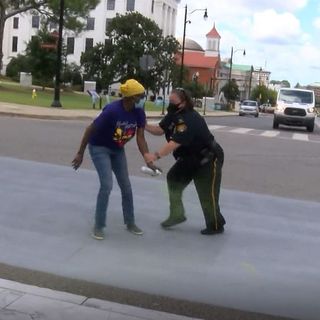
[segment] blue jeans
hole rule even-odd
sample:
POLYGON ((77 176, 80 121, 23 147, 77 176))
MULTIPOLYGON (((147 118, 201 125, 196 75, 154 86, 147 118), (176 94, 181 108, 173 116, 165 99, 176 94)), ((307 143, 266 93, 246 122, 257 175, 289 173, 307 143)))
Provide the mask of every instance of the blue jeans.
POLYGON ((110 149, 106 147, 91 145, 89 143, 89 151, 90 155, 99 177, 100 187, 97 198, 95 216, 95 228, 102 228, 106 226, 106 215, 110 194, 113 184, 112 171, 114 172, 121 191, 122 201, 122 207, 124 219, 124 223, 127 224, 134 223, 134 216, 133 197, 131 185, 129 178, 126 156, 124 149, 110 149))

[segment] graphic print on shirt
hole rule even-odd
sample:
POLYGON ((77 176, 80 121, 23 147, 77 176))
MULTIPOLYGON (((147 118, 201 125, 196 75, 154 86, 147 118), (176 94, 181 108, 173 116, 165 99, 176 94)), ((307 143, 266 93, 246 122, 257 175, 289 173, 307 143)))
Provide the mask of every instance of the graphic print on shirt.
POLYGON ((113 136, 113 141, 120 147, 124 146, 130 139, 132 139, 135 134, 137 124, 135 123, 130 123, 129 125, 128 121, 124 121, 124 122, 119 121, 116 123, 116 127, 113 136))

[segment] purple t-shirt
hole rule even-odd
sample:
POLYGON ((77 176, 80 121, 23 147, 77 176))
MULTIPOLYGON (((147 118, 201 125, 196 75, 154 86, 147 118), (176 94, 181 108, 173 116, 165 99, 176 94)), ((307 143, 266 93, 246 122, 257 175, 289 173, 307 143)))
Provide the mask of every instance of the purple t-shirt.
POLYGON ((136 108, 131 111, 125 111, 122 98, 106 105, 98 116, 94 121, 94 129, 89 140, 90 145, 103 146, 114 149, 121 148, 131 139, 134 137, 137 128, 145 127, 146 117, 144 110, 140 108, 136 108))

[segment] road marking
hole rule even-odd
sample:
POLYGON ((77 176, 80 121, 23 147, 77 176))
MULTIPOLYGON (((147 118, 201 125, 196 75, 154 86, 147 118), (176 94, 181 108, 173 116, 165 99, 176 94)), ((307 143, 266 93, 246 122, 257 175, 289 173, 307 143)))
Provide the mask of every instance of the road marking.
POLYGON ((292 139, 294 140, 305 141, 309 141, 309 138, 307 134, 295 133, 293 133, 292 139))
POLYGON ((245 128, 238 128, 236 129, 230 130, 230 132, 234 133, 245 134, 255 129, 245 128))
POLYGON ((229 126, 219 125, 208 125, 209 130, 212 131, 216 130, 222 132, 253 135, 262 137, 282 139, 300 141, 309 142, 320 143, 320 135, 316 134, 311 135, 307 133, 291 133, 279 130, 262 130, 250 128, 237 128, 229 126))
POLYGON ((274 131, 269 130, 265 131, 259 135, 266 137, 275 137, 279 135, 281 133, 278 131, 274 131))
POLYGON ((219 125, 209 125, 208 127, 210 131, 213 130, 221 129, 226 127, 227 126, 219 125))

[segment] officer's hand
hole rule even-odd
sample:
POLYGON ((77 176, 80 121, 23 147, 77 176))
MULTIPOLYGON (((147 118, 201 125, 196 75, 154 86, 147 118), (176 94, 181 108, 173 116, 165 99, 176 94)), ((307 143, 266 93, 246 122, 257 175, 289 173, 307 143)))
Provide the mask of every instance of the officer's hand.
POLYGON ((73 170, 77 170, 81 165, 83 160, 83 155, 79 153, 77 153, 77 155, 75 157, 72 162, 72 167, 75 169, 73 170))

